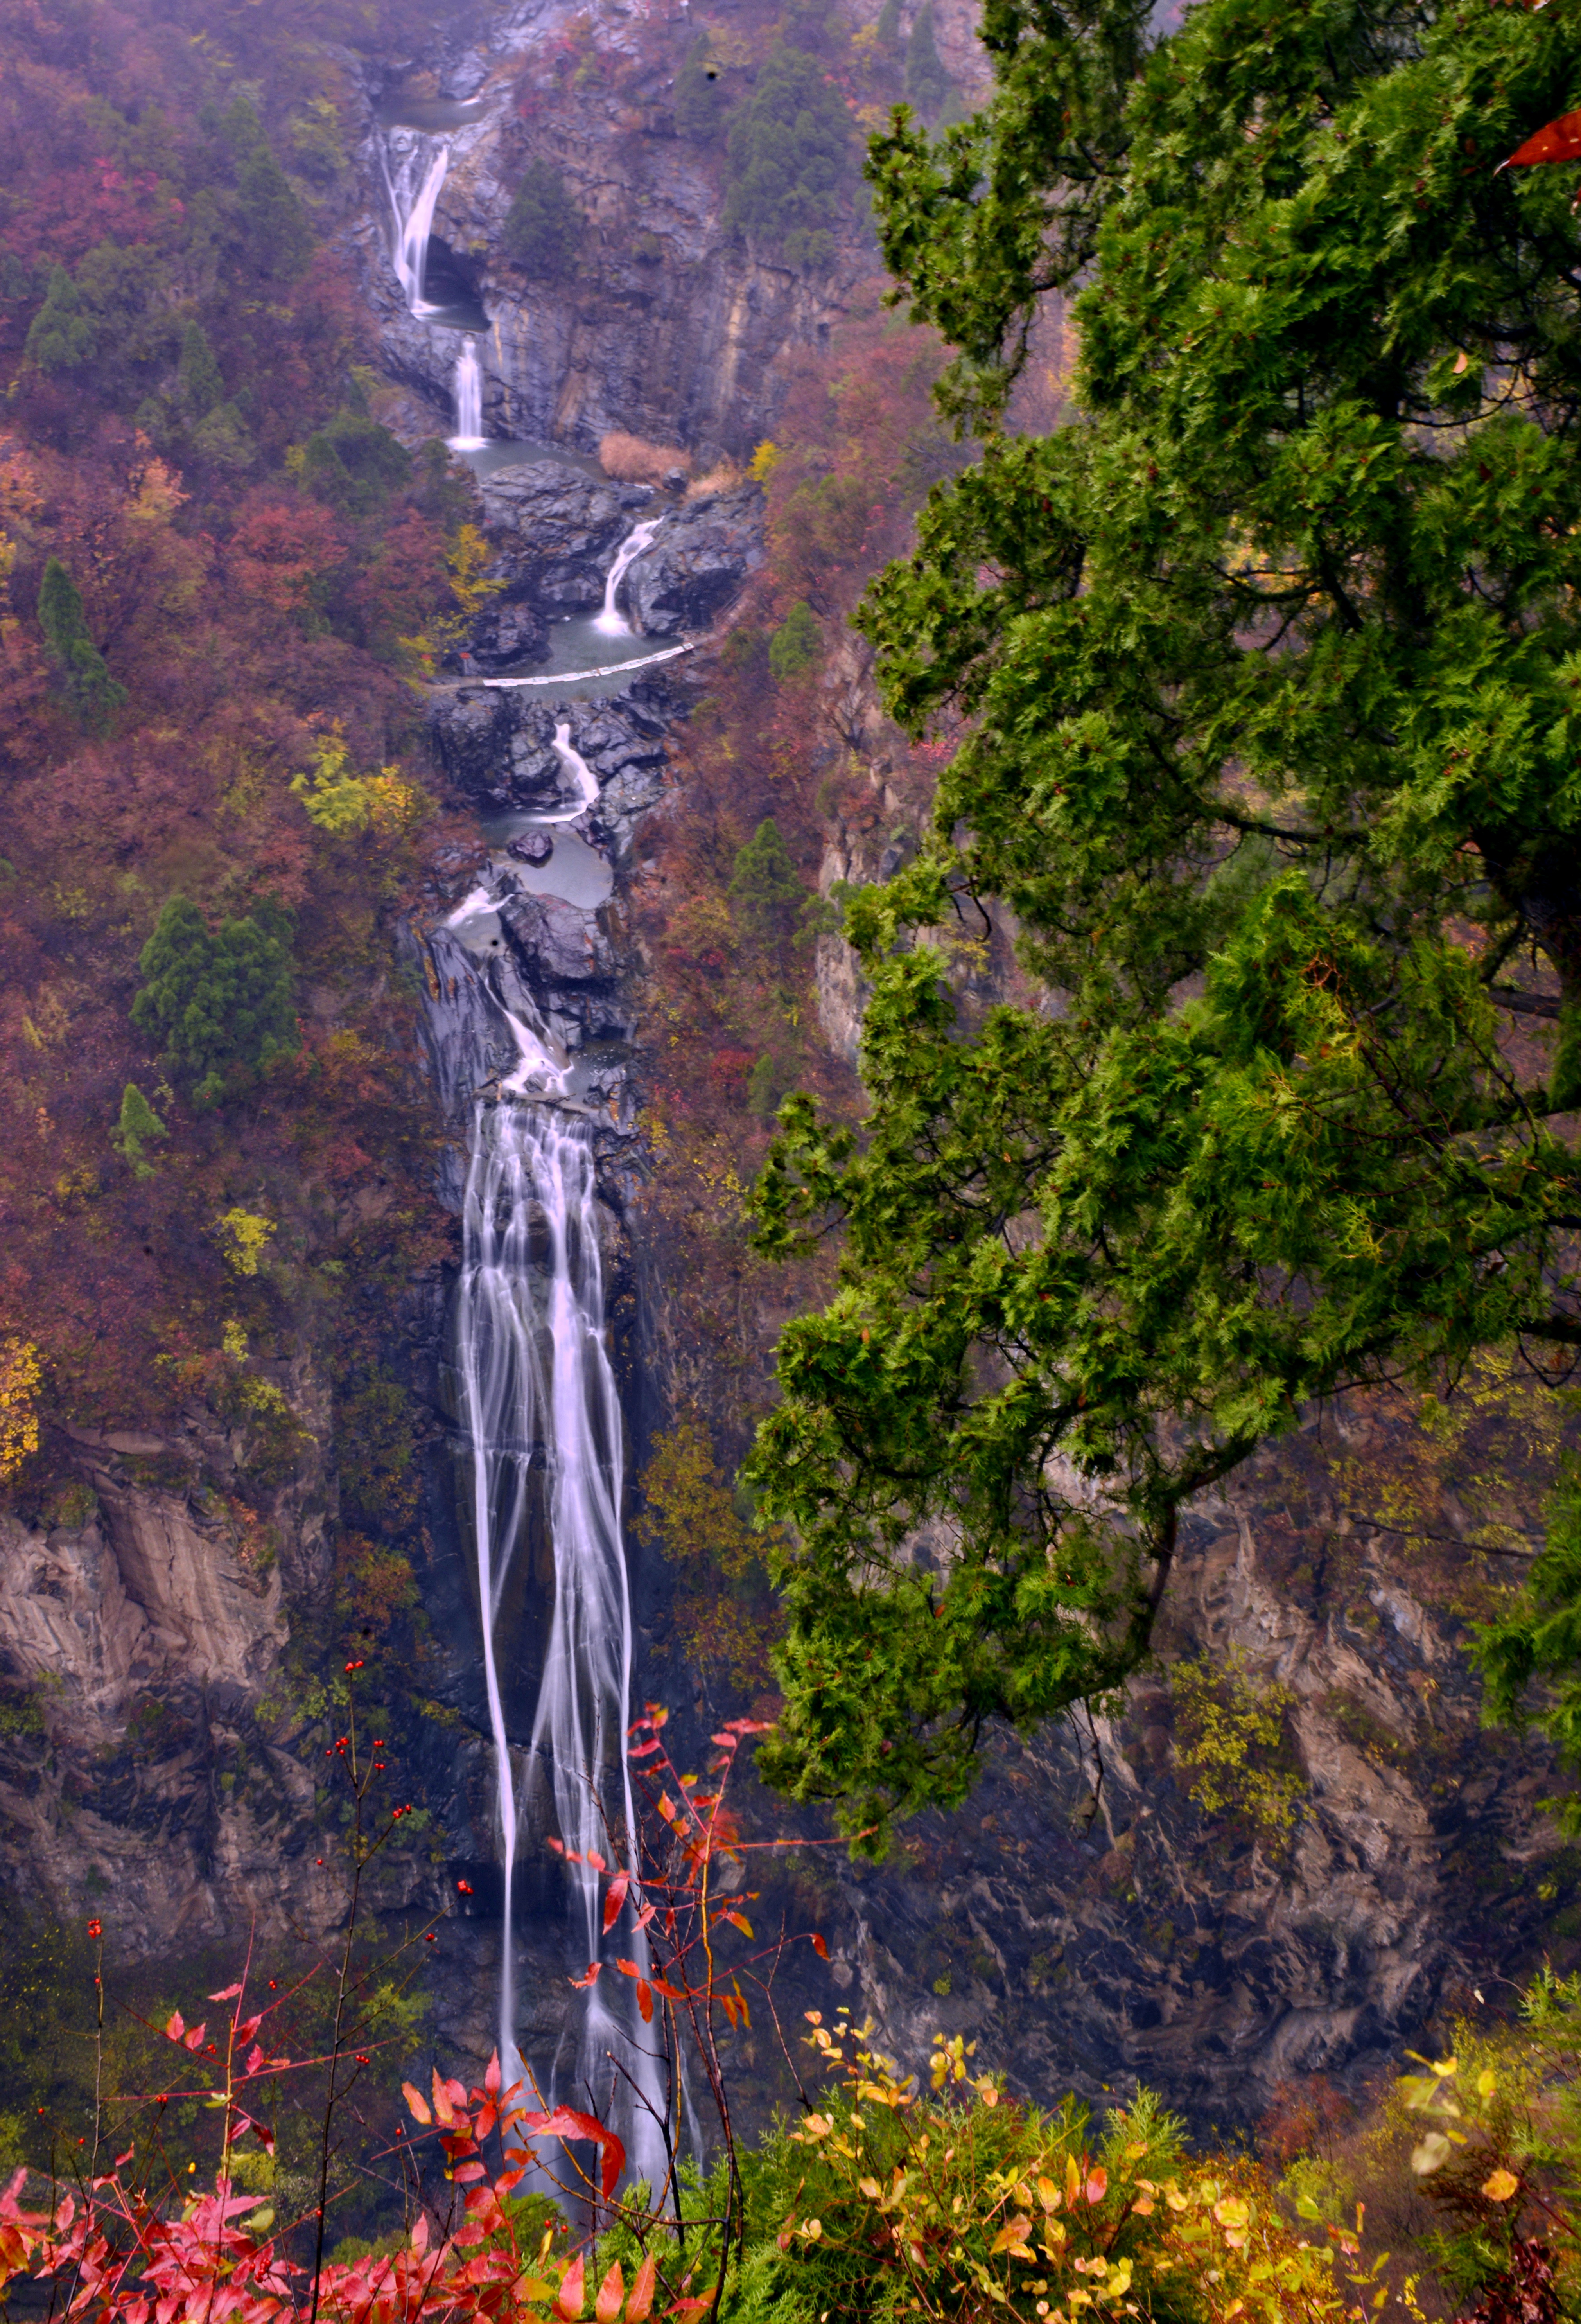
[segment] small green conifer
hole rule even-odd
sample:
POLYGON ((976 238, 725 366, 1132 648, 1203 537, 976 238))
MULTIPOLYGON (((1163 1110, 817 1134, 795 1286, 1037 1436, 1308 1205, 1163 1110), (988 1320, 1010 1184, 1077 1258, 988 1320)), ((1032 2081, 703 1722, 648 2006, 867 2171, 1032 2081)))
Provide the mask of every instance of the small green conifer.
POLYGON ((40 590, 38 613, 50 657, 63 683, 65 694, 83 726, 90 732, 104 732, 126 699, 125 690, 111 676, 87 629, 82 595, 61 560, 52 556, 47 561, 40 590))

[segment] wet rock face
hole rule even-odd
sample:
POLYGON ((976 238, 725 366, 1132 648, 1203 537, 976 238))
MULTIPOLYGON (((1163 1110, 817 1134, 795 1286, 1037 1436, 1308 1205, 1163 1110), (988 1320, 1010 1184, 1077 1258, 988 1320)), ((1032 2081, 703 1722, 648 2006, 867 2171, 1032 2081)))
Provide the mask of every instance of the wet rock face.
POLYGON ((764 504, 761 488, 750 484, 736 492, 701 499, 680 509, 666 520, 649 547, 633 561, 625 576, 626 605, 634 626, 645 635, 662 636, 707 630, 735 598, 747 578, 764 561, 764 504))
POLYGON ((460 687, 435 691, 430 702, 430 728, 437 753, 455 788, 479 806, 546 812, 569 803, 567 770, 552 744, 557 722, 567 724, 570 742, 600 780, 600 799, 588 818, 593 837, 621 858, 629 849, 638 816, 657 802, 663 788, 666 728, 677 699, 662 684, 649 683, 608 699, 552 706, 534 702, 529 692, 460 687))
MULTIPOLYGON (((455 131, 433 230, 459 263, 488 319, 477 340, 487 433, 593 451, 611 429, 685 447, 703 459, 747 456, 771 430, 786 383, 781 360, 788 349, 820 343, 877 260, 858 202, 828 221, 841 239, 832 268, 812 275, 756 256, 722 226, 716 156, 676 135, 669 77, 656 71, 640 93, 594 86, 562 88, 532 72, 532 50, 552 29, 547 10, 499 8, 451 30, 436 24, 432 50, 410 64, 439 74, 447 91, 478 98, 483 117, 455 131), (586 223, 574 274, 554 281, 528 276, 504 255, 503 225, 524 170, 537 157, 558 170, 586 223)), ((377 128, 369 89, 361 155, 362 215, 348 230, 380 327, 384 369, 420 396, 444 434, 453 428, 458 333, 412 318, 391 264, 386 134, 377 128)), ((413 132, 391 134, 420 180, 433 140, 412 160, 413 132)))
POLYGON ((545 616, 528 603, 501 597, 486 605, 473 622, 464 649, 446 658, 446 667, 461 670, 470 668, 486 675, 499 674, 547 659, 548 650, 548 624, 545 616))
POLYGON ((462 687, 435 690, 429 703, 429 730, 439 761, 456 789, 478 806, 548 811, 561 804, 566 788, 565 770, 552 746, 556 722, 549 706, 534 701, 529 694, 462 687))
POLYGON ((649 488, 614 485, 593 480, 570 466, 547 460, 504 469, 483 480, 481 489, 488 535, 497 552, 493 571, 506 580, 506 595, 548 614, 595 611, 602 604, 607 575, 620 544, 652 495, 649 488))
POLYGON ((302 1469, 279 1490, 271 1523, 246 1528, 220 1492, 148 1481, 161 1469, 231 1476, 231 1450, 208 1416, 172 1440, 77 1427, 80 1521, 41 1527, 0 1514, 0 1670, 14 1716, 0 1736, 0 1807, 5 1866, 22 1893, 69 1918, 97 1895, 114 1898, 114 1948, 122 1957, 181 1953, 255 1922, 261 1936, 329 1928, 341 1907, 305 1843, 315 1815, 315 1777, 288 1747, 290 1725, 268 1710, 268 1692, 288 1640, 288 1603, 320 1604, 329 1583, 328 1492, 320 1449, 328 1440, 328 1398, 286 1366, 280 1384, 312 1435, 302 1469), (279 1555, 259 1554, 269 1535, 279 1555))

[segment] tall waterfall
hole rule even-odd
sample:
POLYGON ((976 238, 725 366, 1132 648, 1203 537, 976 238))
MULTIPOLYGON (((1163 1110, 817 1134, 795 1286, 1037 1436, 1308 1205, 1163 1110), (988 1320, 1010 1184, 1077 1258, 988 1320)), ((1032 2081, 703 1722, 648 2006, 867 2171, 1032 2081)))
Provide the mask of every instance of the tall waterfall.
MULTIPOLYGON (((568 1849, 633 1869, 636 1826, 626 1747, 633 1629, 620 1520, 624 1444, 619 1397, 608 1351, 593 1120, 570 1093, 573 1077, 508 961, 469 955, 446 928, 434 949, 461 1012, 452 1032, 438 1026, 449 1086, 501 1052, 503 1029, 516 1056, 513 1070, 496 1064, 473 1096, 455 1342, 468 1448, 485 1691, 493 1748, 504 1879, 499 2045, 508 2080, 521 2073, 515 1953, 516 1875, 523 1849, 557 1835, 568 1849), (542 1526, 552 1547, 554 1603, 525 1767, 519 1772, 505 1720, 501 1615, 512 1563, 532 1527, 542 1526)), ((602 1933, 601 1880, 586 1864, 567 1864, 571 1893, 567 1971, 579 1977, 602 1958, 607 1966, 586 1995, 578 2033, 554 2061, 527 2060, 543 2096, 596 2109, 625 2140, 630 2169, 657 2189, 665 2177, 663 2081, 634 2009, 635 1985, 614 1969, 617 1954, 648 1970, 647 1941, 628 1904, 609 1938, 602 1933)), ((584 797, 597 785, 561 725, 556 746, 584 797)), ((452 915, 453 925, 497 900, 485 888, 452 915)))
POLYGON ((475 338, 470 334, 464 336, 455 368, 455 383, 456 433, 450 440, 454 447, 473 447, 484 442, 482 417, 482 374, 475 338))
POLYGON ((385 178, 392 211, 393 230, 391 258, 411 313, 419 318, 430 310, 423 294, 427 248, 439 195, 448 169, 450 148, 448 141, 438 143, 424 163, 428 143, 425 137, 407 145, 402 133, 403 150, 394 149, 394 137, 388 141, 384 159, 385 178))
POLYGON ((618 610, 617 594, 627 571, 650 543, 663 521, 663 514, 658 517, 639 522, 620 546, 607 578, 602 607, 594 622, 595 628, 607 634, 631 635, 631 628, 618 610))

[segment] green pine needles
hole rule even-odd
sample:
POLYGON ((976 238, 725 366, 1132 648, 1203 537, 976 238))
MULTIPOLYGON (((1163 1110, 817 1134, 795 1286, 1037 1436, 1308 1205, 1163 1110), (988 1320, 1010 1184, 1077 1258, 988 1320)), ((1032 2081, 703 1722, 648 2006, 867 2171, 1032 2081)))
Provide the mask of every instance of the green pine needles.
MULTIPOLYGON (((1581 88, 1581 19, 1521 9, 1425 12, 1401 0, 1198 0, 1179 32, 1149 47, 1139 0, 992 1, 985 28, 998 86, 987 114, 931 143, 902 116, 869 161, 886 257, 916 306, 960 351, 945 399, 984 438, 979 462, 929 499, 914 556, 880 577, 862 611, 892 712, 915 736, 960 716, 965 736, 941 780, 932 841, 897 878, 851 900, 846 924, 871 987, 861 1062, 872 1111, 859 1139, 795 1099, 756 1199, 766 1249, 841 1226, 844 1275, 831 1306, 789 1325, 750 1475, 768 1518, 790 1521, 784 1720, 762 1762, 796 1796, 837 1798, 853 1829, 968 1791, 985 1720, 1034 1721, 1117 1685, 1142 1658, 1193 1500, 1318 1399, 1358 1384, 1443 1378, 1479 1347, 1520 1339, 1540 1367, 1581 1343, 1575 1100, 1581 998, 1581 367, 1570 174, 1494 167, 1581 88), (1072 422, 1047 438, 999 429, 1032 318, 1048 292, 1067 292, 1080 344, 1072 422), (1008 908, 1031 997, 986 1011, 959 997, 988 918, 1008 908)), ((1549 1609, 1506 1692, 1573 1637, 1549 1609)), ((1581 1567, 1560 1541, 1550 1578, 1565 1604, 1581 1600, 1581 1567)))
POLYGON ((246 1090, 274 1064, 295 1054, 300 1043, 292 995, 293 975, 289 943, 272 927, 252 917, 227 919, 212 932, 197 905, 183 896, 168 900, 139 960, 145 982, 133 1002, 132 1018, 138 1028, 161 1041, 170 1069, 188 1081, 194 1103, 207 1109, 246 1090))
POLYGON ((562 174, 551 164, 535 157, 528 164, 506 217, 502 235, 504 250, 527 273, 547 280, 566 280, 574 273, 584 227, 584 219, 570 196, 562 174))
POLYGON ((70 707, 84 728, 92 733, 106 733, 126 699, 125 689, 112 677, 87 629, 82 595, 63 563, 52 555, 47 561, 40 590, 38 615, 49 654, 70 707))

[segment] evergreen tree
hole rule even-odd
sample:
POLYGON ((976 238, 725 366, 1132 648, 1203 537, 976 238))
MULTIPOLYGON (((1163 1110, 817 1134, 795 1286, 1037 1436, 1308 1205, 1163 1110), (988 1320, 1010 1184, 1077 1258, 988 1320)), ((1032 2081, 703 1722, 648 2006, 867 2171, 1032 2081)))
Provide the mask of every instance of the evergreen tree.
POLYGON ((905 52, 905 89, 907 101, 925 118, 932 119, 940 112, 951 87, 936 46, 933 0, 924 0, 914 21, 905 52))
POLYGON ((206 333, 197 320, 188 320, 183 329, 179 365, 179 392, 183 407, 192 423, 201 421, 225 400, 225 381, 206 333))
POLYGON ((343 409, 326 427, 308 437, 303 451, 303 479, 317 497, 353 518, 374 516, 412 478, 412 456, 389 430, 372 420, 343 409))
POLYGON ((51 271, 45 297, 30 327, 24 346, 24 355, 41 371, 51 374, 74 369, 92 360, 97 349, 97 330, 93 318, 85 309, 78 289, 65 268, 58 264, 51 271))
POLYGON ((584 223, 569 193, 561 174, 550 163, 535 158, 529 163, 506 217, 501 240, 507 254, 529 274, 550 280, 566 280, 574 270, 584 223))
POLYGON ((240 215, 240 245, 247 268, 267 279, 291 280, 301 273, 312 252, 313 234, 302 207, 271 149, 257 114, 244 98, 238 98, 224 116, 220 128, 233 156, 240 215))
POLYGON ((198 906, 185 896, 170 899, 139 958, 144 983, 133 1002, 132 1019, 141 1031, 161 1040, 171 1068, 191 1080, 195 1103, 215 1106, 234 1086, 246 1086, 278 1060, 294 1054, 299 1043, 292 997, 292 966, 289 944, 277 927, 260 924, 266 916, 229 918, 212 933, 198 906))
POLYGON ((125 689, 112 678, 101 654, 87 631, 82 595, 61 561, 52 555, 47 561, 40 589, 38 614, 51 659, 61 678, 67 697, 82 725, 90 732, 105 732, 126 699, 125 689))
POLYGON ((827 226, 832 203, 848 173, 851 131, 845 107, 819 60, 803 51, 782 46, 768 60, 749 99, 734 114, 729 134, 725 224, 731 231, 750 235, 766 248, 785 252, 793 234, 804 238, 790 263, 809 262, 808 235, 823 236, 818 248, 824 255, 832 246, 827 226))
POLYGON ((143 1158, 144 1146, 168 1137, 167 1127, 138 1087, 130 1082, 124 1088, 114 1141, 136 1177, 142 1179, 154 1176, 155 1166, 143 1158))
POLYGON ((713 144, 722 132, 727 106, 721 69, 705 34, 694 38, 675 81, 675 115, 678 134, 701 145, 713 144))
POLYGON ((784 621, 769 638, 768 655, 771 672, 777 683, 785 686, 815 666, 823 651, 822 632, 809 604, 804 600, 795 600, 789 607, 784 621))
POLYGON ((886 61, 899 64, 903 55, 900 0, 885 0, 875 27, 876 47, 886 61))
POLYGON ((788 940, 807 895, 777 822, 768 816, 737 853, 729 893, 738 918, 749 937, 761 945, 778 947, 788 940))
MULTIPOLYGON (((1440 1381, 1478 1349, 1519 1339, 1538 1354, 1581 1346, 1574 1240, 1581 1184, 1572 1108, 1581 1080, 1581 355, 1573 287, 1581 245, 1566 172, 1494 166, 1576 100, 1581 21, 1518 8, 1426 14, 1401 0, 1328 0, 1301 10, 1203 0, 1154 42, 1142 0, 996 0, 993 105, 933 147, 913 123, 878 140, 870 165, 886 258, 918 310, 959 350, 944 401, 984 449, 922 512, 915 554, 880 578, 863 610, 889 709, 912 734, 965 713, 919 858, 849 903, 846 925, 870 986, 861 1062, 871 1106, 860 1142, 796 1098, 757 1198, 767 1249, 844 1223, 844 1272, 830 1307, 788 1326, 752 1472, 767 1515, 791 1522, 782 1720, 760 1762, 798 1796, 840 1798, 855 1826, 967 1792, 986 1720, 1033 1722, 1119 1684, 1142 1658, 1195 1500, 1319 1398, 1377 1382, 1440 1381), (1075 425, 1042 438, 1000 427, 1034 318, 1049 293, 1064 295, 1080 339, 1075 425), (958 1007, 949 954, 1002 910, 1033 995, 975 1016, 958 1007), (915 1554, 921 1526, 949 1545, 935 1562, 915 1554)), ((1503 1648, 1507 1696, 1581 1633, 1581 1571, 1565 1533, 1524 1647, 1503 1648)))

